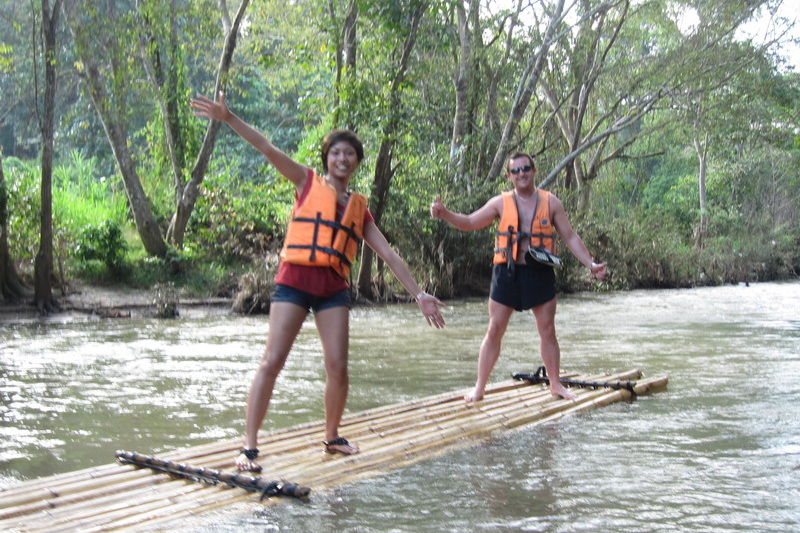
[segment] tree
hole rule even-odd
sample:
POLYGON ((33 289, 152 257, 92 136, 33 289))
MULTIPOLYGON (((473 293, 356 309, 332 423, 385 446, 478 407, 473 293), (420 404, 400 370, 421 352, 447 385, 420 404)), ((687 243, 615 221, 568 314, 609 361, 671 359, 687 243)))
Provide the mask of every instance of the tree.
POLYGON ((473 36, 470 29, 477 27, 480 2, 467 0, 464 2, 457 2, 455 6, 459 41, 457 67, 453 80, 455 91, 455 107, 450 147, 450 159, 463 161, 463 158, 458 157, 463 147, 463 141, 467 131, 469 90, 472 79, 473 64, 473 36))
POLYGON ((579 189, 578 213, 587 210, 591 182, 598 177, 601 168, 616 159, 631 157, 628 150, 640 137, 653 131, 642 129, 643 119, 658 108, 658 104, 667 96, 674 70, 666 60, 667 42, 652 43, 656 32, 658 17, 653 17, 661 8, 657 5, 643 5, 633 9, 629 0, 608 3, 587 1, 580 2, 578 15, 579 21, 572 31, 563 31, 558 53, 550 58, 547 79, 541 85, 566 149, 566 154, 542 180, 540 185, 547 188, 562 170, 566 170, 565 187, 579 189))
MULTIPOLYGON (((208 125, 203 142, 187 182, 182 179, 182 170, 175 162, 173 166, 177 201, 175 213, 172 217, 167 233, 168 238, 177 248, 182 246, 187 225, 190 217, 200 193, 200 187, 205 176, 220 127, 220 123, 212 120, 208 125)), ((233 54, 236 46, 237 36, 248 5, 249 0, 242 0, 233 21, 230 21, 225 3, 221 2, 220 6, 225 38, 223 49, 218 67, 214 92, 224 91, 228 81, 233 54)), ((170 125, 176 121, 176 111, 170 113, 169 108, 166 104, 162 104, 162 112, 165 116, 166 132, 171 130, 170 125)), ((175 151, 176 142, 169 143, 171 159, 176 162, 178 155, 175 151)), ((167 137, 173 138, 172 134, 167 137)))
POLYGON ((34 278, 34 302, 39 312, 44 314, 61 309, 60 303, 53 296, 51 281, 53 272, 53 231, 52 208, 52 178, 53 164, 55 107, 57 83, 56 68, 57 64, 56 49, 56 33, 61 4, 61 0, 56 0, 51 10, 49 0, 41 0, 43 53, 42 58, 45 77, 43 91, 42 112, 39 119, 42 141, 41 167, 42 171, 41 190, 41 214, 40 247, 35 259, 34 278))
POLYGON ((708 212, 707 183, 712 145, 722 141, 741 143, 739 136, 749 129, 750 106, 739 106, 740 101, 755 89, 763 75, 757 67, 766 50, 781 37, 761 44, 758 48, 735 41, 736 30, 753 16, 754 11, 764 2, 756 2, 742 7, 710 0, 697 6, 699 24, 687 39, 694 47, 693 53, 688 55, 691 59, 685 69, 688 75, 678 90, 674 91, 674 104, 689 124, 689 135, 698 160, 697 180, 699 203, 699 219, 694 230, 695 244, 699 249, 704 247, 709 223, 708 212), (738 108, 738 114, 729 112, 738 108), (750 80, 756 80, 754 85, 750 80))
MULTIPOLYGON (((399 57, 387 97, 386 118, 381 133, 381 141, 376 161, 372 191, 370 199, 370 209, 374 216, 376 225, 380 226, 390 185, 395 172, 393 156, 399 133, 402 89, 414 46, 416 42, 418 29, 423 16, 430 3, 425 0, 412 2, 407 17, 408 29, 399 52, 399 57)), ((362 251, 358 283, 359 294, 367 298, 372 298, 371 272, 374 254, 370 248, 365 246, 362 251)))
POLYGON ((539 45, 535 52, 530 54, 519 77, 511 108, 507 118, 488 173, 489 178, 500 174, 509 152, 508 146, 524 115, 533 96, 546 62, 550 48, 554 44, 557 30, 564 16, 564 0, 557 0, 549 17, 546 28, 539 45))
MULTIPOLYGON (((8 233, 8 223, 10 206, 8 189, 3 168, 4 143, 0 143, 0 302, 18 302, 30 296, 30 290, 22 280, 17 271, 9 250, 8 233)), ((2 79, 6 79, 6 74, 10 72, 14 67, 15 62, 9 57, 12 47, 4 42, 0 47, 0 70, 3 74, 2 79)), ((4 126, 7 118, 15 106, 9 102, 0 116, 0 125, 4 126)), ((11 94, 10 90, 5 93, 11 94)))
POLYGON ((539 80, 542 60, 546 58, 553 40, 552 29, 557 26, 564 3, 549 4, 539 3, 544 13, 533 24, 526 27, 521 21, 523 14, 533 12, 533 4, 517 1, 494 14, 488 11, 492 4, 476 1, 455 4, 455 31, 459 41, 453 46, 456 60, 453 73, 454 97, 453 124, 449 150, 452 173, 466 181, 468 187, 477 182, 490 183, 495 179, 508 153, 528 139, 531 131, 519 127, 526 114, 532 114, 529 107, 539 80), (507 98, 504 93, 514 93, 513 101, 507 98), (545 29, 544 37, 539 34, 540 25, 545 29))
POLYGON ((105 133, 112 150, 125 187, 131 211, 145 250, 152 256, 165 257, 168 249, 136 168, 135 157, 131 154, 128 124, 128 102, 131 80, 128 63, 130 55, 130 31, 127 13, 119 9, 116 0, 107 0, 105 6, 85 3, 78 0, 67 0, 64 7, 67 22, 73 37, 77 56, 80 60, 79 73, 85 82, 95 108, 102 122, 105 133))
MULTIPOLYGON (((349 0, 346 14, 341 25, 341 31, 335 35, 336 52, 335 61, 336 66, 334 92, 334 109, 333 124, 339 124, 341 112, 340 108, 341 96, 345 83, 343 76, 351 83, 355 80, 357 61, 357 34, 358 4, 356 0, 349 0)), ((329 9, 331 20, 336 21, 336 14, 333 0, 329 0, 329 9)), ((346 129, 355 130, 355 124, 347 124, 346 129)))
MULTIPOLYGON (((185 134, 186 127, 182 124, 184 115, 186 87, 184 69, 176 19, 178 6, 176 0, 169 0, 168 2, 141 0, 138 4, 138 16, 142 30, 139 35, 142 63, 149 82, 152 86, 161 120, 167 157, 175 188, 176 200, 180 197, 183 175, 188 155, 185 134)), ((167 235, 168 241, 170 236, 168 231, 167 235)))

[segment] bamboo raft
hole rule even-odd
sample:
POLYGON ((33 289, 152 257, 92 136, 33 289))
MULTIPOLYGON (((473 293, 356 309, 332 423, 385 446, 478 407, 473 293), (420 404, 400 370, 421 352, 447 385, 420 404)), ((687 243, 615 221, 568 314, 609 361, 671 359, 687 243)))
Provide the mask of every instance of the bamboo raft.
MULTIPOLYGON (((575 401, 552 398, 545 384, 532 382, 516 375, 517 381, 506 381, 488 387, 484 400, 468 406, 463 399, 463 390, 373 409, 346 416, 342 423, 341 434, 360 446, 362 453, 352 456, 322 454, 323 421, 305 424, 261 435, 259 441, 265 475, 309 487, 315 492, 329 490, 338 485, 362 479, 415 463, 429 457, 471 445, 500 431, 555 421, 568 415, 658 391, 666 387, 668 378, 641 379, 638 369, 620 374, 587 376, 561 375, 571 385, 583 381, 601 385, 570 389, 578 395, 575 401), (623 382, 625 387, 613 388, 623 382)), ((281 498, 268 498, 259 503, 259 494, 227 486, 194 482, 171 474, 119 463, 112 464, 28 481, 0 491, 0 530, 24 532, 163 531, 203 513, 236 503, 269 504, 281 498)), ((233 460, 242 444, 239 439, 172 451, 159 456, 163 461, 190 463, 195 468, 234 472, 233 460)))

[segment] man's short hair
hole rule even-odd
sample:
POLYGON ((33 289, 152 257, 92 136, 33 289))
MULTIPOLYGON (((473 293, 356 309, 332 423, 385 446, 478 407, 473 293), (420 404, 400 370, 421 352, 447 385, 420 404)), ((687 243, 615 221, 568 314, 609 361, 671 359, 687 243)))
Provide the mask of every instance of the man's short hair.
POLYGON ((526 153, 516 152, 508 158, 507 166, 508 166, 508 162, 515 159, 522 158, 524 157, 528 159, 531 166, 535 169, 536 167, 535 162, 532 157, 528 154, 526 153))

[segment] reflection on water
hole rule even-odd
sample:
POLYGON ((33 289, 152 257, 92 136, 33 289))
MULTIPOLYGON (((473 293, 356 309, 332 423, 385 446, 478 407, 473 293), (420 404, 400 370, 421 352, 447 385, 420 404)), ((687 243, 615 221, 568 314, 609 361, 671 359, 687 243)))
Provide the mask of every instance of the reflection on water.
MULTIPOLYGON (((269 507, 246 504, 201 517, 186 531, 616 531, 797 531, 800 527, 800 409, 800 282, 683 290, 571 295, 560 298, 557 319, 564 370, 586 373, 640 369, 648 376, 669 375, 669 390, 628 404, 616 404, 540 427, 519 429, 398 471, 313 496, 310 503, 288 501, 269 507)), ((203 319, 110 321, 69 324, 3 325, 0 330, 0 484, 112 462, 116 448, 152 453, 241 435, 244 398, 269 325, 265 319, 218 316, 203 319)), ((484 300, 452 301, 445 310, 448 327, 440 332, 427 327, 413 305, 355 309, 351 320, 351 412, 472 385, 477 351, 487 320, 484 300)), ((318 337, 308 321, 280 378, 266 430, 321 418, 323 375, 318 337)), ((514 371, 532 371, 538 364, 538 341, 530 313, 515 313, 492 381, 504 380, 514 371)))

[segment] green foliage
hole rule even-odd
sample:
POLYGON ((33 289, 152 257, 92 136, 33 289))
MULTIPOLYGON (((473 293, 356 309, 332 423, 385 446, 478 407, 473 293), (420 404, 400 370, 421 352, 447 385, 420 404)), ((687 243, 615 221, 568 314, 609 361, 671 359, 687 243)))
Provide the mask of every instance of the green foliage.
MULTIPOLYGON (((696 284, 700 273, 697 268, 697 251, 681 237, 675 227, 664 227, 664 220, 641 211, 634 211, 625 217, 589 217, 573 224, 598 262, 608 263, 609 277, 598 287, 607 289, 664 288, 689 286, 696 284)), ((565 261, 565 268, 559 272, 559 282, 563 290, 574 291, 592 286, 584 266, 577 263, 573 256, 562 246, 562 257, 565 261)))
POLYGON ((787 273, 796 272, 800 263, 798 252, 800 248, 800 238, 796 227, 789 231, 784 227, 777 227, 764 234, 765 239, 752 239, 745 235, 733 235, 719 236, 709 239, 702 255, 702 276, 706 284, 714 284, 773 280, 787 278, 787 273))
MULTIPOLYGON (((88 226, 97 226, 106 220, 121 227, 127 224, 127 201, 124 194, 117 193, 110 180, 96 175, 95 158, 85 158, 79 151, 73 151, 65 164, 57 164, 53 171, 53 226, 56 246, 55 251, 57 263, 69 265, 69 260, 78 238, 88 226)), ((40 191, 41 170, 37 161, 24 161, 14 158, 5 158, 4 165, 8 198, 8 212, 9 248, 11 256, 20 264, 23 272, 31 272, 39 236, 41 196, 40 191)))
MULTIPOLYGON (((664 96, 652 114, 611 138, 597 161, 635 140, 593 176, 588 210, 577 213, 577 189, 556 189, 577 229, 598 259, 608 261, 613 276, 602 288, 668 287, 786 276, 798 271, 798 141, 793 118, 800 96, 797 74, 778 75, 754 44, 732 42, 729 21, 739 8, 703 2, 704 32, 686 36, 678 30, 675 11, 690 3, 633 3, 627 12, 592 1, 573 5, 541 77, 556 94, 564 114, 573 106, 569 96, 583 94, 589 102, 582 131, 572 133, 576 139, 622 116, 625 107, 656 94, 664 96), (697 157, 691 142, 707 132, 710 140, 705 247, 698 247, 694 232, 699 221, 697 157), (592 59, 603 57, 596 79, 585 77, 592 59), (615 22, 625 17, 619 35, 605 56, 615 22)), ((472 35, 466 129, 455 159, 449 153, 455 103, 453 83, 461 49, 451 5, 432 3, 423 20, 395 114, 389 117, 386 97, 415 1, 358 0, 356 67, 336 78, 335 64, 348 2, 250 2, 225 88, 230 107, 298 161, 320 170, 319 140, 333 126, 354 128, 365 142, 366 158, 350 187, 369 195, 375 157, 387 122, 397 119, 393 174, 381 227, 426 288, 444 296, 485 293, 491 258, 491 231, 461 232, 429 217, 428 206, 438 192, 452 210, 469 213, 509 185, 504 178, 486 175, 526 65, 541 40, 541 25, 507 31, 512 8, 481 3, 468 29, 472 35)), ((237 282, 229 273, 252 266, 254 258, 278 251, 293 198, 293 187, 266 164, 262 155, 223 125, 200 198, 189 222, 184 247, 159 260, 147 258, 130 221, 126 197, 97 113, 83 84, 61 84, 57 152, 70 155, 54 171, 54 227, 59 257, 68 271, 103 279, 109 275, 104 259, 93 259, 79 269, 68 253, 89 237, 82 229, 113 221, 122 230, 129 283, 145 286, 166 281, 223 291, 237 282)), ((208 121, 191 118, 187 100, 192 93, 210 94, 223 37, 214 0, 181 2, 179 15, 168 11, 170 3, 145 0, 108 13, 92 3, 72 13, 90 29, 84 40, 64 41, 62 64, 81 68, 76 51, 86 48, 103 73, 112 111, 128 131, 128 145, 157 221, 165 227, 175 208, 175 176, 167 150, 162 113, 139 50, 161 67, 161 97, 176 110, 179 178, 184 180, 205 134, 208 121)), ((11 105, 0 130, 4 152, 33 159, 37 153, 35 109, 26 107, 32 90, 30 37, 31 4, 10 2, 0 25, 7 39, 0 46, 0 84, 11 105)), ((7 157, 5 162, 11 256, 30 270, 38 241, 40 172, 37 163, 7 157)), ((537 153, 542 178, 566 154, 566 140, 540 86, 510 140, 512 148, 537 153)), ((564 291, 597 287, 562 246, 567 267, 558 273, 564 291)), ((527 6, 544 23, 549 3, 527 6)), ((587 149, 583 166, 596 157, 587 149)))
POLYGON ((127 223, 128 214, 127 199, 119 182, 114 183, 117 177, 98 176, 97 159, 93 157, 88 158, 79 151, 75 150, 70 153, 70 158, 67 164, 57 165, 53 173, 53 203, 54 219, 71 233, 76 229, 98 221, 110 220, 121 226, 127 223))
MULTIPOLYGON (((166 257, 160 258, 146 256, 132 257, 121 281, 128 286, 141 289, 147 289, 159 286, 175 286, 176 292, 192 294, 233 297, 239 277, 250 267, 250 263, 232 263, 218 260, 212 257, 198 255, 190 251, 180 251, 170 250, 166 257)), ((110 279, 106 272, 81 272, 81 278, 90 282, 101 283, 120 282, 119 278, 110 279)))
POLYGON ((8 197, 8 210, 7 221, 9 240, 9 250, 10 256, 20 263, 24 271, 32 270, 35 253, 35 245, 38 241, 40 218, 40 173, 37 162, 33 161, 26 162, 15 158, 4 158, 4 170, 6 186, 8 197))
MULTIPOLYGON (((609 263, 610 279, 598 287, 616 289, 683 287, 750 281, 782 279, 798 273, 798 236, 800 232, 796 210, 787 208, 798 190, 795 177, 796 161, 783 152, 757 145, 749 147, 743 146, 730 154, 734 159, 719 158, 710 165, 707 187, 708 200, 706 237, 702 247, 697 246, 695 230, 699 219, 697 177, 693 173, 679 174, 688 170, 682 155, 667 154, 650 170, 640 206, 625 200, 628 183, 623 179, 603 181, 603 186, 595 188, 595 209, 573 224, 597 259, 609 263)), ((582 290, 591 286, 583 267, 578 265, 569 253, 564 251, 566 268, 558 274, 563 290, 582 290)), ((571 194, 564 194, 565 207, 571 212, 571 194)))
POLYGON ((284 228, 293 202, 293 188, 288 180, 257 184, 247 181, 237 181, 226 175, 208 176, 204 183, 203 192, 198 200, 190 225, 185 246, 186 250, 197 250, 203 257, 216 257, 225 260, 248 260, 253 256, 262 256, 282 242, 284 228))
POLYGON ((13 62, 12 57, 13 47, 4 43, 0 43, 0 72, 5 72, 13 70, 13 62))
MULTIPOLYGON (((306 165, 320 173, 323 171, 321 156, 321 150, 322 140, 327 133, 334 127, 327 119, 308 129, 298 145, 297 150, 293 157, 299 162, 306 165)), ((351 187, 355 184, 351 182, 351 187)))
POLYGON ((160 225, 164 226, 168 223, 174 209, 176 201, 174 190, 175 177, 169 162, 169 155, 166 150, 164 136, 163 123, 159 117, 155 117, 137 134, 145 139, 146 144, 153 147, 151 157, 143 158, 138 170, 144 191, 148 198, 155 218, 160 225))
MULTIPOLYGON (((448 297, 481 294, 485 292, 490 274, 492 237, 491 231, 462 232, 454 229, 443 221, 431 219, 428 208, 438 194, 448 208, 457 212, 471 212, 501 190, 502 180, 477 184, 451 174, 447 148, 436 151, 413 153, 401 152, 398 158, 402 164, 391 189, 384 218, 383 230, 389 240, 405 259, 421 284, 428 290, 442 297, 448 297)), ((401 146, 409 146, 404 141, 401 146)))
POLYGON ((124 259, 128 247, 121 228, 117 222, 111 220, 107 220, 95 226, 91 225, 84 228, 78 236, 75 248, 75 253, 79 261, 86 263, 94 261, 100 261, 110 273, 117 274, 122 272, 125 265, 124 259))

